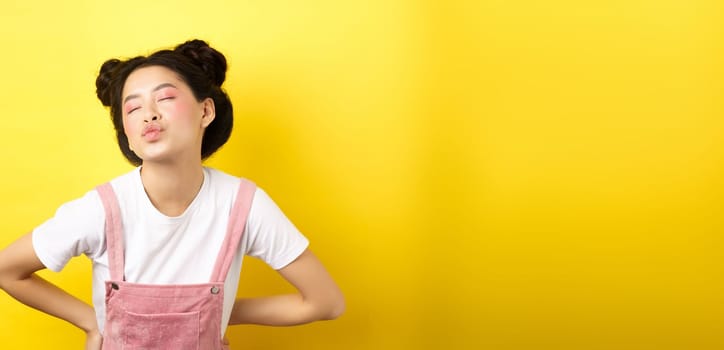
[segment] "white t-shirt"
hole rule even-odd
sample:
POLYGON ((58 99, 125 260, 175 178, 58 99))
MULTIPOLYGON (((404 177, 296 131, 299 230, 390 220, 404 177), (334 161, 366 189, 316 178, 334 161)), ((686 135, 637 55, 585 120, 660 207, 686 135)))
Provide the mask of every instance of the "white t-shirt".
MULTIPOLYGON (((204 168, 204 180, 200 191, 184 213, 176 217, 168 217, 157 210, 145 193, 138 168, 110 181, 118 200, 122 218, 125 252, 125 277, 127 282, 153 284, 183 284, 208 283, 225 235, 230 213, 236 197, 240 179, 211 168, 204 168)), ((110 279, 105 238, 105 212, 98 192, 93 189, 80 198, 62 205, 53 217, 35 229, 32 235, 34 249, 41 262, 49 269, 59 272, 71 258, 83 254, 93 261, 93 301, 100 331, 104 330, 105 312, 105 291, 104 282, 110 279)), ((257 187, 239 248, 225 281, 225 298, 221 324, 222 336, 226 329, 236 294, 244 255, 257 257, 274 269, 280 269, 295 260, 310 244, 265 192, 257 187)))

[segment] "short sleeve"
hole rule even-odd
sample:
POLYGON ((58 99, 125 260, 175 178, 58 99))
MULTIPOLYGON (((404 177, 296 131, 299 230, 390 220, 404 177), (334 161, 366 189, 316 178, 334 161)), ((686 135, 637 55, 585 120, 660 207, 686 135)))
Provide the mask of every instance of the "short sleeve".
POLYGON ((32 239, 34 249, 41 262, 49 269, 57 272, 63 269, 71 258, 83 254, 93 258, 98 256, 103 252, 105 245, 103 232, 104 228, 105 214, 97 191, 93 190, 80 198, 66 203, 59 207, 54 216, 33 230, 32 239))
POLYGON ((250 210, 246 230, 247 247, 246 254, 260 259, 276 270, 281 269, 296 259, 309 245, 308 239, 297 229, 265 191, 257 187, 250 210))

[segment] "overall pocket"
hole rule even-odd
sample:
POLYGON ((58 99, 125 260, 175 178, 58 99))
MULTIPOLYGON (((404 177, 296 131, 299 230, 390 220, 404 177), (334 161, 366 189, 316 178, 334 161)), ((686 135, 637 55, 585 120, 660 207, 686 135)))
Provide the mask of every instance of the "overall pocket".
POLYGON ((166 349, 183 350, 199 350, 200 328, 200 319, 199 312, 154 314, 138 314, 130 312, 125 312, 124 319, 121 323, 124 335, 124 344, 123 349, 132 350, 162 350, 166 349))

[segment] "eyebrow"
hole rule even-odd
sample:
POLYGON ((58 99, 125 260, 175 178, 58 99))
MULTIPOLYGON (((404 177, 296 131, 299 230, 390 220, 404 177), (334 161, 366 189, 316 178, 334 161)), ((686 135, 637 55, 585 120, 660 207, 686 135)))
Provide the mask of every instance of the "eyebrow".
MULTIPOLYGON (((161 89, 168 87, 177 88, 176 86, 170 83, 162 83, 153 89, 152 92, 155 92, 161 89)), ((136 94, 130 94, 132 95, 128 95, 123 101, 124 104, 129 100, 131 99, 140 97, 140 95, 136 94)))

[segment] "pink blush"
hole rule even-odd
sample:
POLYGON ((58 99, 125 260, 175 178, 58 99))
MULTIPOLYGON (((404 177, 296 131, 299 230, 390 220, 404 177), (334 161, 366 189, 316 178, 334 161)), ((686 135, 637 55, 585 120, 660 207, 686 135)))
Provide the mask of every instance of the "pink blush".
POLYGON ((127 115, 133 111, 135 111, 133 110, 139 107, 135 105, 128 105, 124 107, 125 111, 126 116, 127 115))
POLYGON ((178 115, 186 115, 186 113, 190 112, 190 107, 188 103, 178 103, 174 104, 173 108, 177 114, 178 115))

